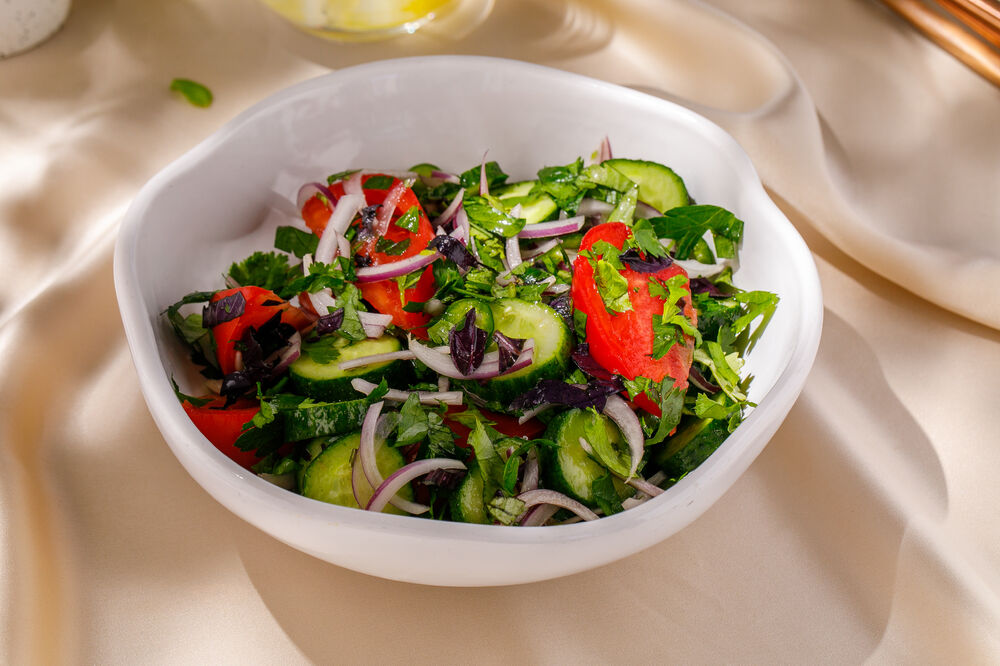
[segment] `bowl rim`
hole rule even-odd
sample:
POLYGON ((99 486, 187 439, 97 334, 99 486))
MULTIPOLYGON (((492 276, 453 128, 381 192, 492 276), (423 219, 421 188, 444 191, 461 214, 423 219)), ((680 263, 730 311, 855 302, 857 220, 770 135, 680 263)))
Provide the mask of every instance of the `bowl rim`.
POLYGON ((424 538, 514 544, 545 544, 604 537, 656 521, 682 504, 690 515, 672 534, 692 522, 732 486, 735 480, 709 493, 703 486, 734 467, 741 467, 737 479, 759 454, 798 398, 815 358, 822 329, 823 307, 819 276, 811 254, 803 239, 766 193, 748 155, 730 134, 703 116, 671 101, 595 78, 522 61, 484 56, 437 55, 381 60, 344 68, 293 84, 252 105, 158 172, 142 187, 127 210, 120 227, 114 255, 114 280, 123 323, 144 399, 162 435, 183 466, 215 498, 249 522, 254 522, 219 494, 222 490, 205 487, 202 474, 240 494, 240 502, 273 510, 293 510, 299 519, 339 527, 381 531, 424 538), (160 361, 156 334, 149 318, 150 306, 141 296, 133 257, 145 216, 161 191, 177 176, 198 166, 200 162, 263 113, 275 107, 293 103, 298 98, 354 78, 380 74, 468 66, 505 69, 524 76, 552 77, 590 88, 632 104, 651 106, 669 112, 681 123, 711 138, 733 167, 748 206, 766 213, 792 252, 786 259, 791 271, 798 276, 802 295, 797 324, 799 332, 786 364, 767 393, 728 439, 736 445, 721 448, 664 494, 630 510, 593 521, 535 529, 516 526, 480 525, 368 512, 316 501, 279 488, 237 465, 208 442, 194 426, 173 394, 167 370, 160 361), (177 450, 184 447, 188 459, 177 450), (201 466, 197 475, 191 467, 201 466))

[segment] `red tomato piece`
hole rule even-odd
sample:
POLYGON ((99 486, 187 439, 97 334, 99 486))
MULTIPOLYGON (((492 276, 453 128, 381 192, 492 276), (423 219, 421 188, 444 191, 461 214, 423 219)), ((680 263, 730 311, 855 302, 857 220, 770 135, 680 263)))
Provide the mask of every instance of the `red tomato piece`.
MULTIPOLYGON (((483 409, 478 409, 484 419, 494 422, 493 427, 502 434, 510 437, 534 439, 541 435, 545 429, 545 425, 537 419, 531 419, 523 424, 518 423, 518 419, 504 414, 500 414, 483 409)), ((464 449, 468 447, 468 439, 471 429, 461 423, 446 417, 443 422, 457 436, 456 444, 464 449)), ((448 415, 465 411, 466 407, 450 406, 447 410, 448 415)))
POLYGON ((199 431, 220 451, 243 467, 248 469, 261 459, 253 451, 242 451, 235 446, 236 441, 242 432, 243 425, 251 420, 259 410, 259 405, 255 400, 241 399, 227 408, 221 408, 226 401, 222 398, 216 398, 203 406, 197 407, 187 402, 183 402, 183 408, 199 431))
MULTIPOLYGON (((674 264, 656 273, 640 273, 625 267, 619 272, 627 281, 633 310, 622 313, 608 313, 595 283, 593 267, 585 257, 579 256, 575 259, 572 292, 574 306, 587 315, 586 336, 592 357, 605 369, 628 379, 644 376, 656 381, 661 381, 668 376, 674 379, 674 385, 682 390, 686 389, 693 355, 693 340, 685 336, 686 344, 673 346, 664 357, 657 359, 652 358, 654 340, 652 317, 663 313, 664 299, 650 295, 648 286, 652 277, 664 281, 676 275, 687 275, 682 267, 674 264)), ((598 241, 605 241, 620 250, 632 232, 624 223, 611 222, 596 226, 585 235, 581 244, 581 251, 588 250, 598 241)), ((659 407, 642 394, 634 400, 635 404, 654 414, 659 414, 659 407)), ((696 314, 689 298, 684 298, 682 307, 685 315, 696 324, 696 314)), ((690 289, 686 280, 684 287, 690 289)))
POLYGON ((216 343, 218 361, 223 374, 228 374, 236 370, 236 352, 235 345, 242 337, 247 328, 252 327, 259 328, 280 311, 282 322, 292 325, 300 331, 309 326, 314 320, 306 313, 278 297, 274 292, 255 286, 248 286, 219 291, 214 294, 210 301, 215 302, 238 292, 243 294, 245 301, 244 311, 242 315, 212 328, 212 333, 216 343))

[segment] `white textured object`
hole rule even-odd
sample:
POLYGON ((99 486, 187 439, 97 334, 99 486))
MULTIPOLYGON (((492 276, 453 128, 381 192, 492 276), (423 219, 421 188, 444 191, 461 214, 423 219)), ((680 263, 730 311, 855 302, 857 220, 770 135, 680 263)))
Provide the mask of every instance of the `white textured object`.
POLYGON ((70 9, 70 0, 0 0, 0 58, 8 57, 26 50, 40 43, 52 35, 61 27, 70 9))
POLYGON ((746 154, 728 134, 704 118, 673 103, 590 78, 520 62, 480 57, 443 56, 386 61, 344 69, 284 90, 246 111, 152 179, 140 192, 123 220, 115 256, 115 282, 124 326, 144 396, 163 437, 191 476, 223 505, 248 522, 299 550, 351 569, 392 579, 440 585, 499 585, 541 580, 589 569, 638 552, 677 532, 707 510, 751 464, 777 429, 799 395, 816 354, 822 323, 822 302, 817 272, 806 244, 766 194, 746 154), (285 491, 236 465, 207 441, 186 415, 171 389, 171 375, 191 394, 195 374, 160 313, 186 292, 221 286, 219 272, 229 261, 272 246, 275 225, 286 223, 300 184, 347 168, 402 168, 427 160, 453 170, 480 163, 485 149, 515 180, 532 177, 540 166, 566 163, 592 150, 607 134, 616 155, 659 160, 676 169, 697 201, 728 207, 747 223, 737 282, 745 288, 778 292, 782 300, 768 329, 747 360, 746 370, 756 377, 748 395, 757 406, 715 454, 670 489, 635 508, 607 518, 574 525, 528 528, 453 523, 369 512, 319 502, 285 491))

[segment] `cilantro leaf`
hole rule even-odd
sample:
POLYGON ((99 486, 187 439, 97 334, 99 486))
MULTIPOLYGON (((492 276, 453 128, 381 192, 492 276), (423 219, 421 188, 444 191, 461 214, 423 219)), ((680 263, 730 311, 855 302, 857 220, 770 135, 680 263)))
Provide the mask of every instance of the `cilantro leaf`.
POLYGON ((318 246, 319 238, 313 234, 296 228, 291 226, 278 226, 275 231, 275 237, 274 244, 277 249, 287 252, 301 258, 307 254, 314 254, 318 246))
POLYGON ((744 223, 729 211, 718 206, 702 205, 677 207, 666 211, 663 216, 650 219, 650 223, 660 238, 668 238, 675 241, 674 256, 678 259, 687 259, 694 258, 703 263, 715 263, 715 259, 702 236, 710 231, 719 257, 726 258, 735 258, 737 246, 742 238, 744 223))

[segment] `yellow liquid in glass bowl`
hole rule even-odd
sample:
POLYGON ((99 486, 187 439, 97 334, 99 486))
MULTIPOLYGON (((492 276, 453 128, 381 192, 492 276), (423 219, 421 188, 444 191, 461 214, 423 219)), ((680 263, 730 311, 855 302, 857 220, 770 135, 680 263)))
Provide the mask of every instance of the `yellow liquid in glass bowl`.
POLYGON ((261 0, 265 4, 296 25, 314 34, 337 39, 375 39, 402 33, 411 33, 452 4, 455 0, 261 0))

